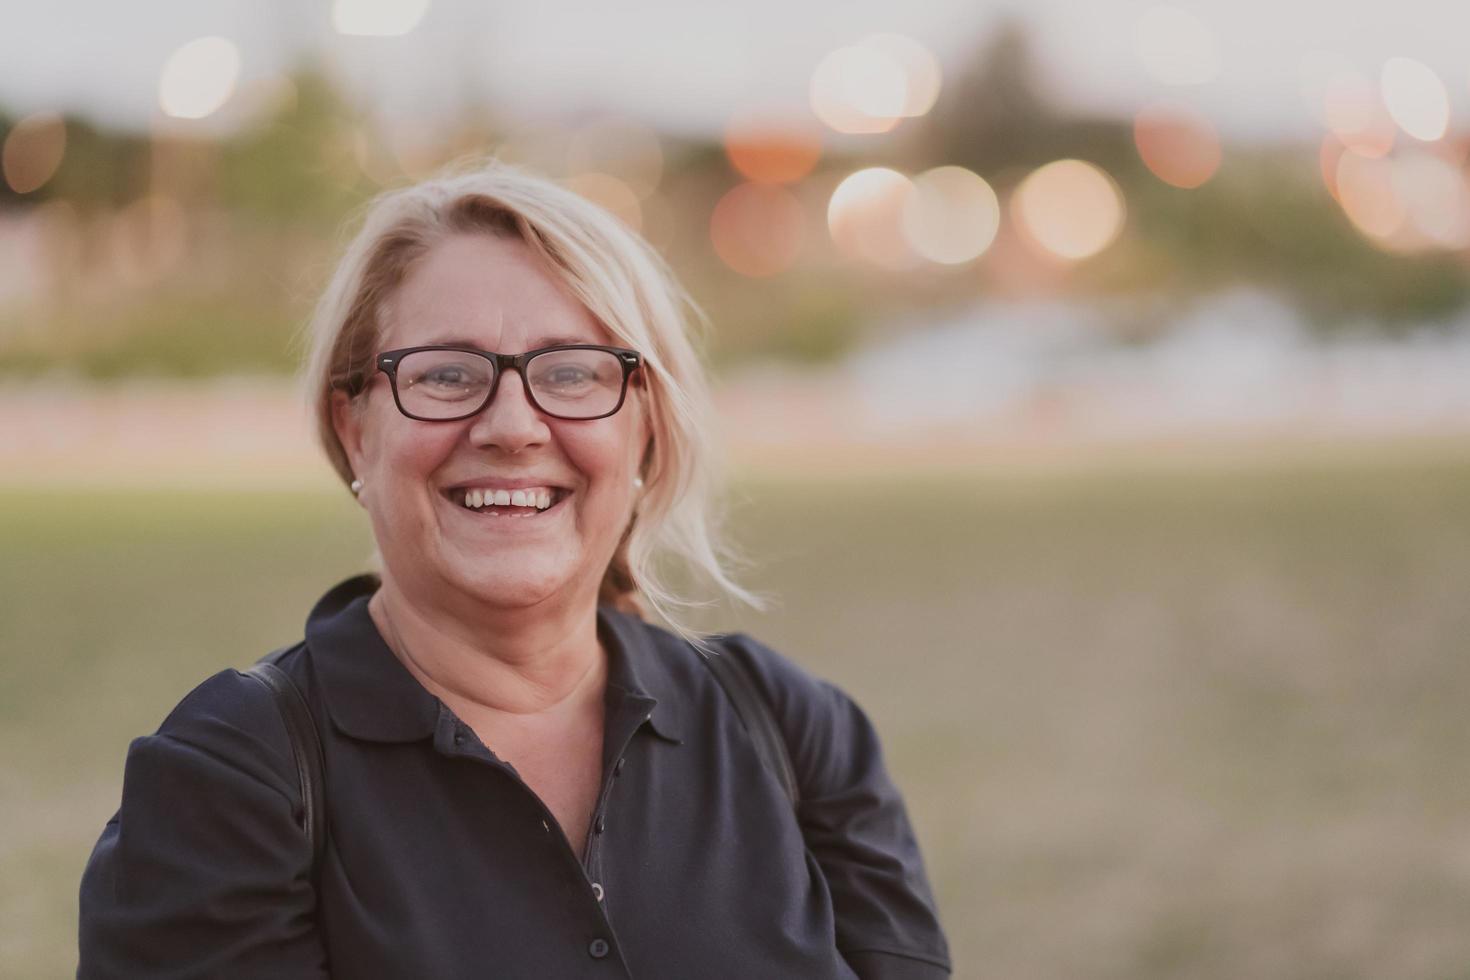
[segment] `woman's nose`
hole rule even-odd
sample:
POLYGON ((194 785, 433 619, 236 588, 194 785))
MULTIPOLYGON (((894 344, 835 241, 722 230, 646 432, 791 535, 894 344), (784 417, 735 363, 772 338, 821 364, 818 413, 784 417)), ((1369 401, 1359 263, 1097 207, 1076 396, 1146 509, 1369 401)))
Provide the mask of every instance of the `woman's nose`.
POLYGON ((477 445, 487 447, 493 446, 509 453, 516 453, 527 447, 543 443, 549 439, 550 431, 545 419, 530 401, 522 378, 518 371, 507 370, 502 375, 490 404, 471 421, 470 438, 477 445))

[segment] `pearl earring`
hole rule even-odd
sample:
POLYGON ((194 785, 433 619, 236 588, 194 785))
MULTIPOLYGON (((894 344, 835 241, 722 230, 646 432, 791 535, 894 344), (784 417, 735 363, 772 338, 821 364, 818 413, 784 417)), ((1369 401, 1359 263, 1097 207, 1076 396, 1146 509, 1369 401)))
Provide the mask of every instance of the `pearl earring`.
POLYGON ((635 489, 642 489, 644 485, 644 480, 640 477, 635 477, 633 481, 633 485, 635 489))
POLYGON ((349 485, 350 492, 355 496, 359 496, 364 486, 363 480, 354 478, 349 485))

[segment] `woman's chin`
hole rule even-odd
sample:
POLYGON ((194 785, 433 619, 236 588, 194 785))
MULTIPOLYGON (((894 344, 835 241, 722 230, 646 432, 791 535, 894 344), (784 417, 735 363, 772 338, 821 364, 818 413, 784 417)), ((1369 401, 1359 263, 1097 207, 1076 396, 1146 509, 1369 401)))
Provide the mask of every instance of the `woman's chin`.
POLYGON ((464 592, 488 608, 527 608, 543 604, 561 592, 567 584, 566 576, 557 574, 551 569, 539 570, 526 563, 517 563, 484 568, 466 568, 451 577, 464 592))

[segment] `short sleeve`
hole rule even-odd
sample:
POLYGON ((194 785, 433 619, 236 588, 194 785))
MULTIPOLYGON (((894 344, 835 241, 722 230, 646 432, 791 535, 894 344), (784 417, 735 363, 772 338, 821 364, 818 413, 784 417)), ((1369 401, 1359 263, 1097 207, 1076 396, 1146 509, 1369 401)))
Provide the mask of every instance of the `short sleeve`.
POLYGON ((310 846, 295 816, 301 802, 286 727, 267 689, 236 671, 222 671, 195 689, 169 716, 156 734, 134 740, 128 750, 121 805, 93 850, 80 885, 80 978, 145 977, 326 978, 324 950, 313 923, 310 846))
POLYGON ((902 797, 886 771, 879 738, 869 718, 851 698, 834 685, 814 677, 768 647, 741 635, 726 648, 745 653, 755 678, 772 705, 786 740, 799 785, 798 817, 807 847, 823 871, 835 906, 837 947, 857 975, 866 980, 929 980, 950 975, 949 952, 917 842, 902 797))

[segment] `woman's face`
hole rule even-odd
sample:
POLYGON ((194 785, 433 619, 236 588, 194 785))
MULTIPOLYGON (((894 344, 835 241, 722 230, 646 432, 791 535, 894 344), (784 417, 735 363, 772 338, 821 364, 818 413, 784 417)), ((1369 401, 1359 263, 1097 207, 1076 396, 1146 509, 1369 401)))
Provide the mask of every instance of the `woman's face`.
MULTIPOLYGON (((467 598, 490 608, 524 608, 543 603, 595 603, 599 582, 630 519, 635 497, 634 481, 648 436, 642 387, 630 383, 624 407, 610 417, 580 422, 544 416, 528 401, 520 374, 506 371, 491 403, 481 414, 459 421, 424 422, 405 418, 395 406, 387 375, 378 372, 354 405, 341 393, 334 403, 334 423, 357 476, 364 484, 359 499, 369 514, 388 578, 410 599, 442 606, 467 598), (466 507, 466 491, 517 488, 559 490, 551 508, 466 507)), ((588 310, 554 279, 521 240, 463 233, 444 240, 419 259, 387 307, 380 350, 448 343, 513 355, 554 343, 615 343, 588 310)))

